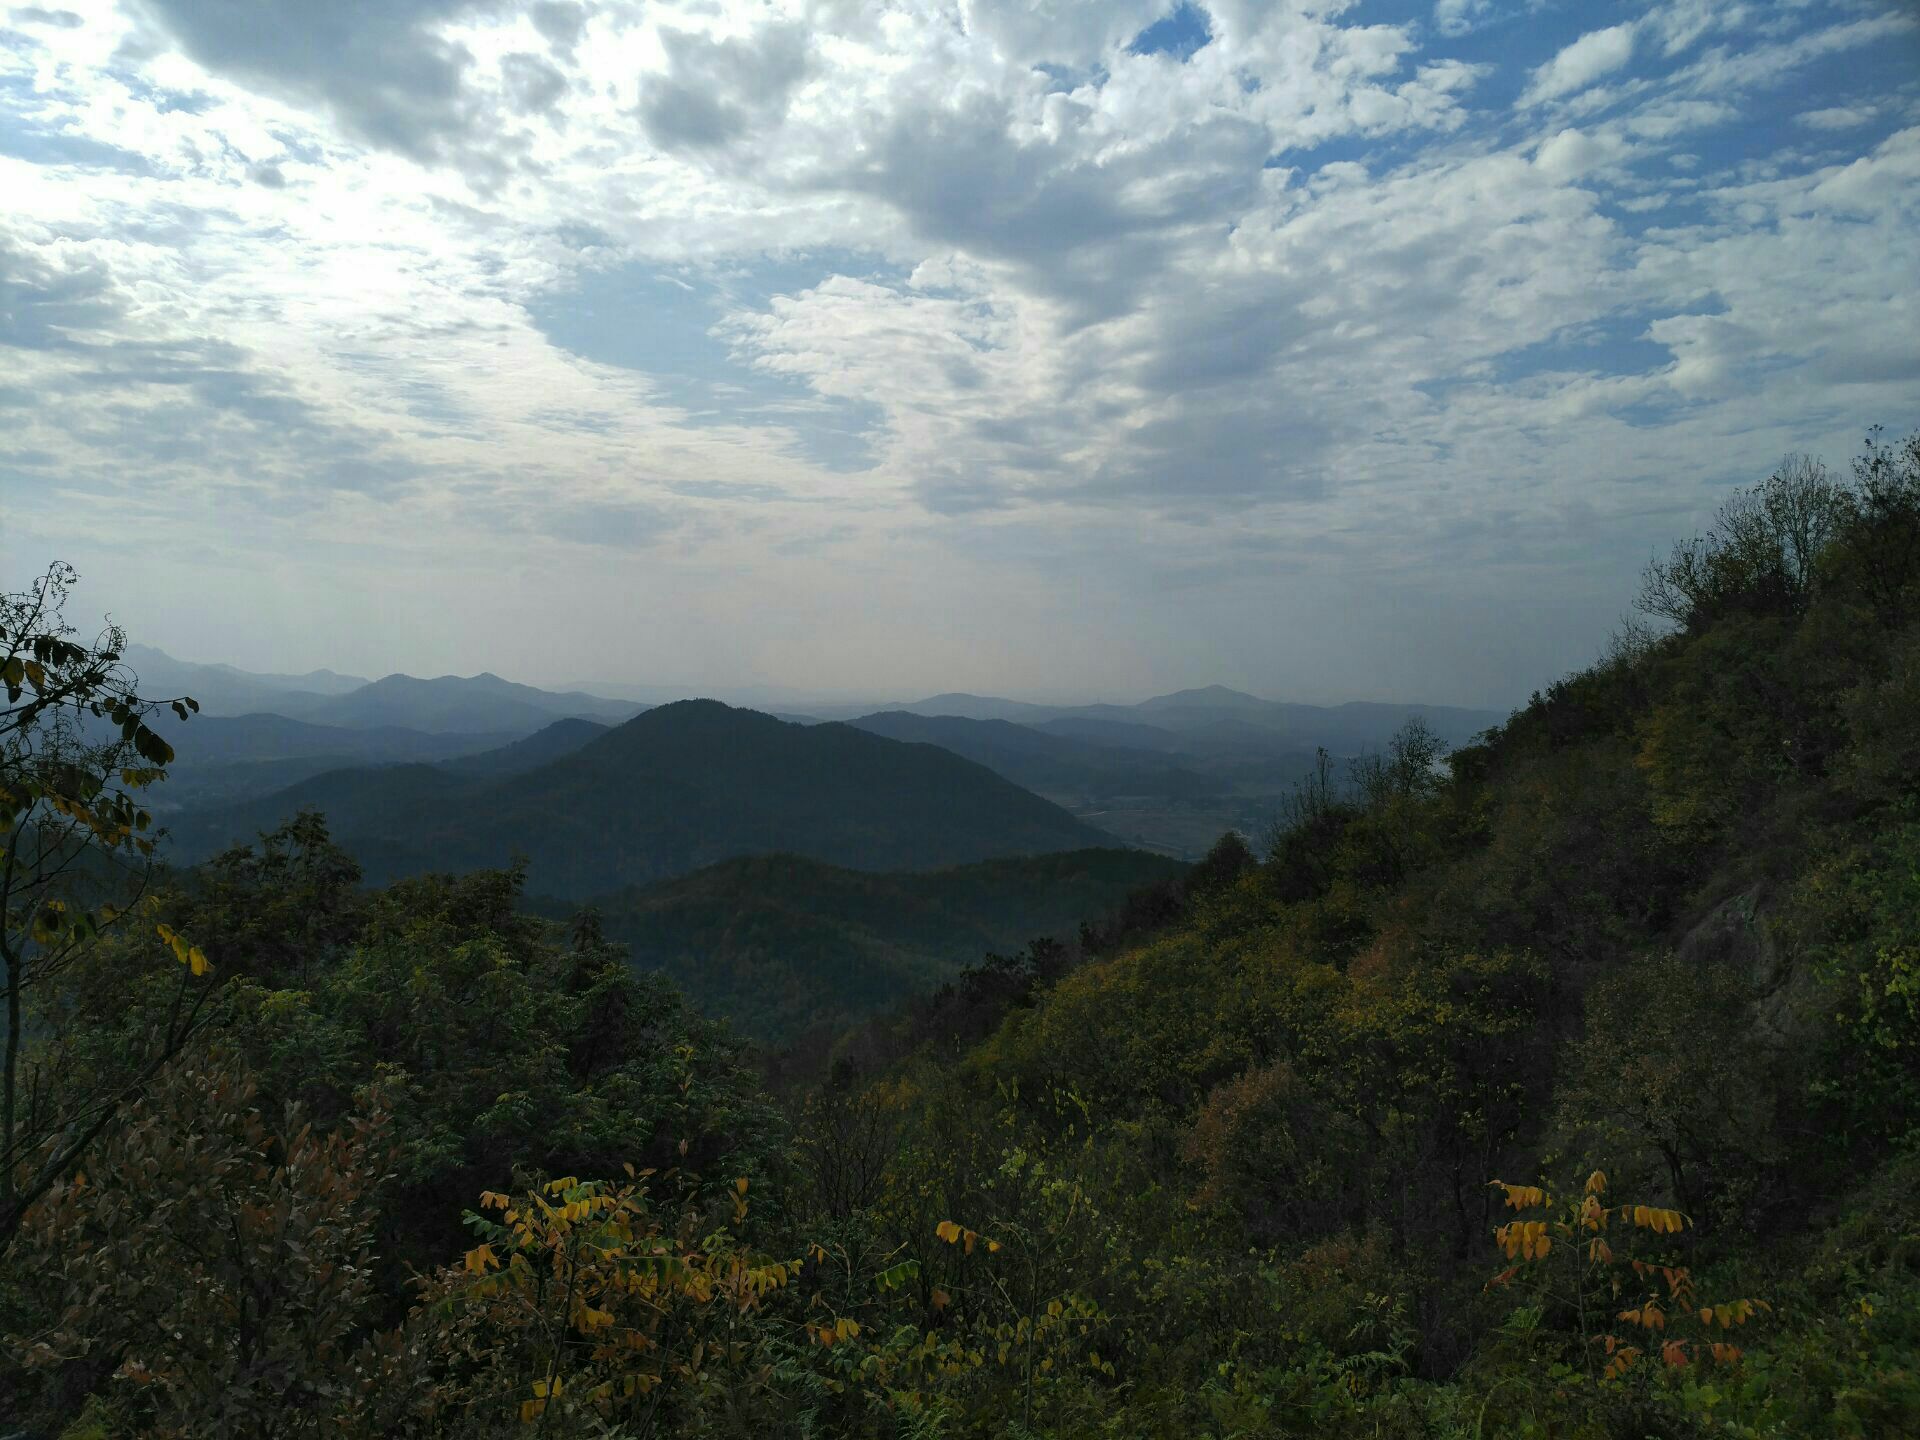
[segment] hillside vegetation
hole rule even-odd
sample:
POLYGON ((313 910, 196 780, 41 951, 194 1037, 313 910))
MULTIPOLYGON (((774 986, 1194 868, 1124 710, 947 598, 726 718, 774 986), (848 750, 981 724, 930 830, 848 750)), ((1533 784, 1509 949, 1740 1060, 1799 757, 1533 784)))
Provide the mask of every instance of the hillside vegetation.
MULTIPOLYGON (((1861 1437, 1920 1434, 1920 441, 1870 445, 1846 482, 1799 463, 1729 502, 1713 529, 1650 568, 1641 613, 1600 662, 1555 684, 1443 768, 1434 734, 1408 725, 1383 752, 1301 783, 1263 858, 1228 839, 1198 868, 1077 936, 986 961, 762 1091, 731 1043, 658 980, 637 977, 590 916, 558 929, 519 917, 510 874, 410 881, 372 894, 311 822, 164 890, 128 924, 46 907, 56 882, 7 896, 11 975, 47 976, 32 1005, 0 1232, 0 1385, 28 1426, 102 1435, 1265 1437, 1861 1437)), ((42 792, 105 816, 118 768, 96 794, 14 750, 10 845, 20 846, 42 792)), ((124 851, 142 832, 132 811, 94 844, 124 851)), ((164 765, 132 708, 125 744, 164 765)))
POLYGON ((1101 919, 1135 890, 1173 881, 1187 866, 1139 851, 1100 849, 994 860, 924 873, 874 873, 845 869, 786 854, 736 859, 648 887, 629 887, 589 902, 605 937, 625 947, 637 967, 666 974, 702 1012, 729 1019, 737 1032, 763 1042, 789 1042, 812 1030, 839 1030, 935 989, 992 952, 1014 953, 1034 939, 1072 942, 1082 921, 1101 919))

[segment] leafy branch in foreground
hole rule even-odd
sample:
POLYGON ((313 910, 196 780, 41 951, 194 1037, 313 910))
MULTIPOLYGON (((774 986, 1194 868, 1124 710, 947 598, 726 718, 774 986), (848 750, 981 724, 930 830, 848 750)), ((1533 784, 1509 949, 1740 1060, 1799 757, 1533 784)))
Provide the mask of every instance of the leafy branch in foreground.
POLYGON ((594 1418, 658 1426, 682 1404, 720 1391, 750 1393, 770 1381, 769 1332, 751 1321, 766 1299, 797 1277, 802 1262, 776 1260, 752 1251, 735 1237, 748 1215, 746 1178, 735 1181, 718 1216, 693 1197, 677 1208, 659 1208, 648 1190, 656 1172, 629 1168, 621 1183, 564 1177, 514 1193, 482 1192, 479 1210, 466 1212, 466 1224, 479 1241, 456 1267, 430 1283, 412 1328, 439 1337, 428 1349, 442 1357, 465 1350, 487 1362, 470 1387, 444 1377, 426 1387, 435 1407, 464 1413, 480 1423, 511 1413, 544 1432, 557 1421, 565 1429, 594 1418), (458 1334, 458 1346, 440 1343, 458 1334))
POLYGON ((77 575, 58 563, 24 591, 0 594, 0 963, 6 1016, 4 1050, 0 1052, 0 1251, 10 1243, 28 1207, 66 1173, 138 1091, 196 1030, 206 1012, 208 961, 192 943, 181 940, 182 982, 148 1048, 106 1083, 83 1094, 64 1093, 45 1058, 28 1063, 28 1008, 110 932, 124 925, 147 886, 154 849, 153 820, 140 794, 165 776, 174 749, 148 722, 165 707, 183 721, 199 708, 191 698, 145 699, 122 659, 127 637, 117 626, 108 625, 90 642, 81 642, 62 612, 77 575))
POLYGON ((1589 1175, 1578 1198, 1559 1202, 1542 1187, 1491 1181, 1517 1216, 1540 1210, 1549 1218, 1515 1218, 1496 1228, 1495 1239, 1512 1265, 1488 1283, 1490 1289, 1521 1281, 1529 1285, 1537 1301, 1576 1317, 1587 1363, 1608 1380, 1622 1379, 1657 1344, 1659 1361, 1671 1370, 1706 1361, 1727 1364, 1739 1361, 1742 1351, 1723 1336, 1771 1307, 1764 1300, 1744 1299, 1702 1305, 1692 1271, 1667 1255, 1643 1251, 1637 1243, 1647 1237, 1678 1236, 1692 1224, 1679 1210, 1636 1204, 1606 1205, 1607 1176, 1598 1169, 1589 1175), (1695 1333, 1682 1336, 1669 1326, 1685 1321, 1695 1333), (1632 1329, 1616 1333, 1615 1323, 1632 1329))

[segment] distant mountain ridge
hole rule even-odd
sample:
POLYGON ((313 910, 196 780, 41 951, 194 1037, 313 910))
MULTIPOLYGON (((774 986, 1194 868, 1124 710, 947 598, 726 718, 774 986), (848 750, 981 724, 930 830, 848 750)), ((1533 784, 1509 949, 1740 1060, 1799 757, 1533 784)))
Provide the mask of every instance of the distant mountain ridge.
MULTIPOLYGON (((367 678, 320 669, 296 675, 248 671, 223 662, 187 662, 151 646, 130 643, 123 657, 139 676, 145 688, 152 693, 192 693, 196 684, 202 688, 228 686, 269 693, 291 692, 324 696, 344 693, 368 684, 367 678)), ((196 694, 204 707, 209 703, 196 694)))
POLYGON ((530 891, 575 897, 668 877, 742 855, 787 852, 858 870, 920 870, 1007 856, 1109 845, 1112 840, 1046 800, 947 750, 889 740, 842 724, 798 725, 710 701, 685 701, 653 709, 548 762, 504 779, 422 764, 335 771, 246 804, 179 817, 174 826, 179 858, 190 860, 274 826, 302 808, 320 808, 375 882, 410 873, 501 866, 524 854, 530 891))
POLYGON ((1059 735, 1006 720, 979 720, 953 716, 925 716, 906 711, 884 711, 848 722, 856 728, 897 740, 937 745, 983 765, 1019 785, 1042 794, 1096 794, 1125 793, 1193 798, 1220 792, 1220 782, 1177 765, 1151 751, 1117 748, 1059 735))
MULTIPOLYGON (((1464 744, 1505 718, 1501 712, 1450 706, 1356 701, 1328 707, 1267 700, 1217 685, 1159 695, 1131 705, 1102 703, 1076 706, 1054 706, 953 692, 883 707, 923 716, 953 716, 980 721, 1005 720, 1074 738, 1095 739, 1102 732, 1088 727, 1141 726, 1181 736, 1183 748, 1207 745, 1210 730, 1240 744, 1247 736, 1270 737, 1274 744, 1295 750, 1323 746, 1336 754, 1352 754, 1384 745, 1401 726, 1415 716, 1423 718, 1450 746, 1464 744), (1217 731, 1224 724, 1247 727, 1244 731, 1217 731)), ((1102 743, 1114 743, 1119 732, 1107 729, 1102 743)))
POLYGON ((283 713, 366 684, 366 680, 322 670, 302 675, 257 674, 223 664, 204 664, 182 661, 152 647, 130 644, 123 658, 139 679, 142 693, 155 698, 193 697, 206 715, 233 715, 267 712, 283 713))
POLYGON ((304 703, 296 717, 351 728, 398 726, 434 733, 454 731, 532 731, 560 718, 585 718, 616 724, 649 708, 636 702, 608 700, 578 692, 558 694, 508 681, 489 672, 470 677, 448 675, 427 679, 400 674, 389 675, 353 691, 304 703))
MULTIPOLYGON (((157 696, 192 695, 208 718, 267 714, 347 730, 398 728, 433 734, 474 734, 515 737, 530 734, 557 719, 578 717, 614 724, 648 708, 636 701, 610 699, 581 692, 554 692, 506 680, 492 673, 424 678, 395 673, 373 681, 323 670, 297 676, 247 672, 228 665, 184 662, 151 647, 130 646, 126 658, 146 693, 157 696)), ((164 716, 163 723, 180 725, 164 716)))
POLYGON ((1272 702, 1216 684, 1152 697, 1130 708, 1143 713, 1174 708, 1197 708, 1263 711, 1280 702, 1272 702))
MULTIPOLYGON (((433 733, 530 734, 558 718, 582 718, 614 725, 648 708, 641 696, 673 696, 672 687, 622 683, 625 698, 610 698, 582 689, 554 691, 512 682, 494 674, 422 678, 397 673, 371 681, 322 669, 299 675, 251 673, 229 665, 183 662, 150 647, 132 646, 127 657, 151 694, 192 693, 207 715, 266 713, 347 729, 398 727, 433 733)), ((1020 724, 1067 738, 1144 749, 1179 750, 1156 731, 1189 737, 1183 746, 1207 745, 1209 732, 1230 719, 1253 729, 1222 732, 1232 744, 1266 734, 1290 751, 1324 745, 1338 755, 1381 746, 1409 717, 1420 715, 1450 744, 1462 744, 1506 717, 1494 710, 1423 704, 1356 702, 1327 706, 1275 701, 1216 684, 1157 695, 1136 703, 1047 704, 962 692, 945 692, 912 701, 808 706, 805 715, 781 704, 783 719, 856 721, 886 712, 1020 724), (1129 735, 1116 726, 1139 726, 1148 733, 1129 735)))

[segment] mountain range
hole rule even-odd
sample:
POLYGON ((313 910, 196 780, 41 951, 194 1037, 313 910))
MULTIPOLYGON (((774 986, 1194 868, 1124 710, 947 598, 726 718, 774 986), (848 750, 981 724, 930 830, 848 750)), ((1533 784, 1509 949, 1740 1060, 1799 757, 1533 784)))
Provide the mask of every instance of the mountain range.
POLYGON ((192 695, 207 717, 272 714, 317 725, 356 730, 402 728, 433 734, 523 735, 561 718, 586 718, 608 723, 625 720, 649 707, 637 702, 607 699, 579 692, 552 692, 510 681, 493 674, 420 678, 397 673, 372 682, 323 670, 302 676, 255 675, 221 666, 187 664, 135 645, 127 656, 146 693, 157 696, 192 695))
POLYGON ((529 769, 502 775, 498 763, 472 762, 464 769, 418 764, 338 769, 244 804, 187 812, 171 822, 175 856, 188 862, 272 827, 303 809, 319 809, 375 881, 423 871, 503 866, 523 855, 532 892, 577 897, 672 876, 738 856, 786 851, 856 870, 911 870, 1101 845, 1110 839, 1048 801, 955 754, 929 744, 902 744, 843 724, 800 725, 709 701, 686 701, 655 708, 529 769))
POLYGON ((583 718, 612 723, 628 719, 648 708, 634 701, 608 700, 579 692, 553 693, 485 673, 471 677, 443 676, 427 680, 397 673, 347 692, 308 702, 295 717, 350 728, 401 726, 433 733, 531 731, 559 718, 583 718))
MULTIPOLYGON (((339 812, 341 823, 361 824, 364 815, 383 816, 404 798, 427 807, 562 758, 650 708, 638 699, 544 690, 491 675, 364 679, 327 670, 275 675, 180 661, 159 651, 132 646, 127 657, 150 695, 193 694, 203 711, 189 722, 159 717, 178 754, 169 782, 154 804, 178 834, 203 844, 213 835, 244 836, 252 822, 308 803, 339 812), (408 765, 439 768, 432 774, 332 777, 328 772, 408 765)), ((1107 837, 1192 859, 1225 829, 1261 832, 1292 785, 1313 767, 1316 747, 1345 758, 1379 748, 1408 717, 1418 714, 1450 745, 1464 742, 1500 719, 1494 712, 1379 703, 1315 706, 1271 701, 1218 685, 1160 695, 1133 705, 1052 706, 954 691, 882 707, 825 707, 824 714, 777 716, 803 726, 838 720, 876 737, 939 747, 1063 807, 1107 837)), ((407 831, 424 821, 410 820, 383 842, 391 865, 409 868, 407 831)), ((668 693, 666 688, 634 685, 627 695, 668 693)))
MULTIPOLYGON (((346 728, 405 727, 433 733, 528 733, 553 719, 576 717, 614 724, 648 708, 643 696, 663 702, 692 697, 661 686, 621 684, 622 699, 578 688, 555 692, 512 682, 491 674, 424 679, 396 673, 375 681, 323 669, 295 675, 248 672, 229 665, 184 662, 151 647, 133 645, 126 656, 148 694, 192 694, 209 717, 264 713, 346 728)), ((1421 704, 1358 702, 1321 706, 1269 700, 1216 684, 1164 694, 1133 704, 1047 705, 950 691, 915 700, 805 706, 756 704, 785 718, 853 721, 884 712, 1014 723, 1105 744, 1170 751, 1205 743, 1204 737, 1227 721, 1283 740, 1292 748, 1323 746, 1340 755, 1383 744, 1409 716, 1420 715, 1449 744, 1463 743, 1505 717, 1497 711, 1421 704)))

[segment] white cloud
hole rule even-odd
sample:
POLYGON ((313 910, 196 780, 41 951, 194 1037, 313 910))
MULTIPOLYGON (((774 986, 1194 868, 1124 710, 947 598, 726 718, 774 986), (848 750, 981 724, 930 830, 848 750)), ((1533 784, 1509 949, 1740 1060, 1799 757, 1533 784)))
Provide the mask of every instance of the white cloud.
POLYGON ((1575 181, 1602 167, 1615 165, 1630 154, 1628 147, 1617 137, 1605 131, 1589 132, 1569 128, 1561 130, 1541 144, 1534 157, 1534 164, 1548 175, 1559 181, 1575 181))
POLYGON ((1494 11, 1493 0, 1436 0, 1434 7, 1434 24, 1440 35, 1455 37, 1469 33, 1494 11))
POLYGON ((1854 129, 1872 122, 1878 113, 1875 107, 1847 106, 1835 106, 1802 112, 1795 117, 1798 123, 1814 130, 1826 132, 1854 129))
POLYGON ((1632 57, 1636 27, 1630 22, 1587 33, 1561 50, 1547 63, 1534 71, 1520 103, 1525 107, 1572 95, 1626 65, 1632 57))
MULTIPOLYGON (((1378 25, 1350 6, 1218 0, 1207 45, 1185 58, 1123 48, 1171 5, 859 4, 843 0, 724 5, 408 0, 358 39, 303 11, 278 32, 230 33, 227 0, 149 0, 69 26, 35 26, 0 66, 0 124, 25 140, 0 162, 1 501, 16 537, 83 549, 118 526, 250 583, 355 587, 399 606, 434 581, 473 648, 487 623, 531 661, 585 674, 608 639, 646 630, 656 664, 851 670, 830 639, 854 636, 901 684, 1181 681, 1193 632, 1258 689, 1309 666, 1332 688, 1357 687, 1385 653, 1348 618, 1404 590, 1435 627, 1432 654, 1397 655, 1414 689, 1496 683, 1463 617, 1526 599, 1569 616, 1495 668, 1531 685, 1663 532, 1687 524, 1713 483, 1896 414, 1916 376, 1903 298, 1919 265, 1914 132, 1851 148, 1837 113, 1892 103, 1874 95, 1806 96, 1820 154, 1731 159, 1720 141, 1816 57, 1912 36, 1902 16, 1802 6, 1756 41, 1735 5, 1686 0, 1529 58, 1533 134, 1481 108, 1497 72, 1456 58, 1421 25, 1378 25), (1023 634, 1006 675, 968 677, 965 639, 926 640, 953 613, 1023 634), (577 638, 518 618, 547 584, 581 620, 577 638), (741 638, 769 592, 797 617, 776 644, 741 638), (600 338, 557 344, 554 309, 600 338), (1161 596, 1179 592, 1187 621, 1163 621, 1161 596), (822 444, 831 426, 859 428, 858 445, 822 444)), ((1525 9, 1442 0, 1433 31, 1524 25, 1525 9)), ((234 625, 179 586, 182 624, 234 625)), ((222 616, 284 613, 218 586, 222 616)), ((311 663, 429 664, 332 649, 311 663)), ((167 592, 167 579, 117 551, 113 564, 167 592)))

